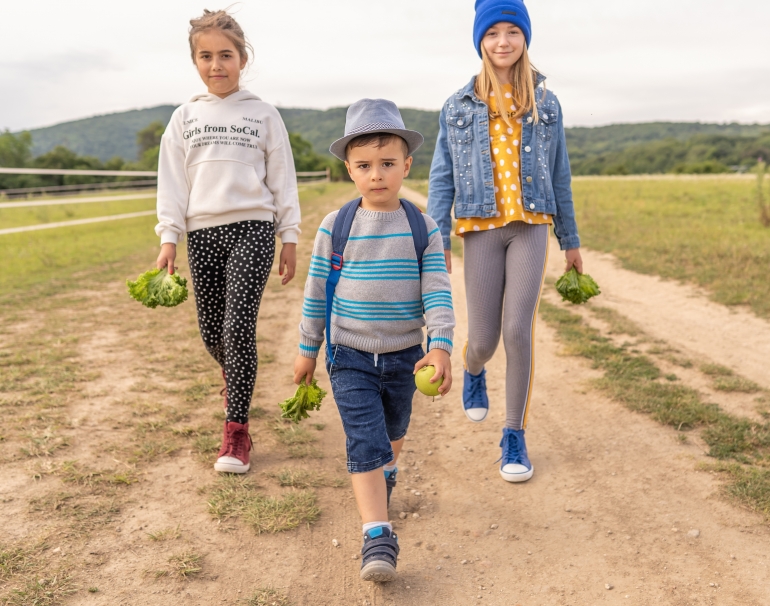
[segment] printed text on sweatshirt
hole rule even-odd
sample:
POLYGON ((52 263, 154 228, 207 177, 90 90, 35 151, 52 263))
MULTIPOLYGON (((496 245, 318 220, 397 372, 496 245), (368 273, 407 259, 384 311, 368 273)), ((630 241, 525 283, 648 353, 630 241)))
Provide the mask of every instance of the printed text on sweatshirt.
POLYGON ((248 220, 275 221, 276 231, 284 243, 296 243, 299 232, 300 212, 294 165, 288 134, 278 111, 249 91, 241 90, 223 99, 209 93, 194 96, 190 101, 176 109, 162 138, 159 165, 157 209, 159 222, 155 229, 162 243, 179 241, 186 232, 248 220))
MULTIPOLYGON (((344 263, 332 304, 332 343, 378 354, 402 350, 423 343, 423 328, 426 324, 432 348, 444 349, 451 354, 453 334, 455 324, 450 283, 445 263, 442 241, 436 224, 428 215, 423 215, 429 234, 429 244, 423 256, 421 277, 409 223, 403 207, 393 212, 377 212, 358 208, 344 253, 344 263)), ((324 339, 326 298, 325 286, 331 267, 331 233, 338 210, 324 218, 316 238, 306 285, 302 320, 300 326, 300 353, 306 357, 317 357, 324 339)))

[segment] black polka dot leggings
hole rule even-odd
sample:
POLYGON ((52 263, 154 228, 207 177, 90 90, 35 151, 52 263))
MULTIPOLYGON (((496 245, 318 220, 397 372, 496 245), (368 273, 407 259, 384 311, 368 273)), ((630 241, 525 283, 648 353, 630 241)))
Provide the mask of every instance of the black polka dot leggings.
POLYGON ((261 298, 271 270, 275 251, 274 223, 265 221, 244 221, 226 225, 192 231, 188 236, 188 258, 194 290, 200 332, 207 350, 225 371, 228 397, 227 422, 247 423, 257 373, 256 324, 261 298))

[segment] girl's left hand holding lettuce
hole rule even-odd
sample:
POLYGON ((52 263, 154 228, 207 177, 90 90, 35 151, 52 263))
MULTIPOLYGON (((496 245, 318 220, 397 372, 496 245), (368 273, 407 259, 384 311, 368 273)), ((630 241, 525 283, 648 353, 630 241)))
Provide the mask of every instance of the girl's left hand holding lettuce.
POLYGON ((575 267, 576 271, 581 274, 583 273, 583 264, 582 259, 579 247, 574 249, 570 249, 565 252, 566 263, 565 272, 569 272, 572 267, 575 267))

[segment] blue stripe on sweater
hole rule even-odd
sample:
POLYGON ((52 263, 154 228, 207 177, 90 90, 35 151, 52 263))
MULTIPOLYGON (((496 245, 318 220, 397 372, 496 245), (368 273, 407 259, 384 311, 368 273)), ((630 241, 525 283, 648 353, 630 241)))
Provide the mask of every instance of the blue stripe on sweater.
POLYGON ((413 237, 411 232, 405 232, 401 233, 397 233, 379 235, 357 236, 350 236, 349 239, 350 241, 357 240, 382 239, 394 238, 407 237, 411 238, 413 237))
POLYGON ((368 314, 364 315, 356 314, 351 314, 337 310, 333 310, 335 315, 342 318, 348 318, 366 322, 371 322, 384 321, 388 322, 393 321, 402 321, 416 319, 418 319, 422 316, 417 316, 413 318, 401 316, 380 316, 368 314))

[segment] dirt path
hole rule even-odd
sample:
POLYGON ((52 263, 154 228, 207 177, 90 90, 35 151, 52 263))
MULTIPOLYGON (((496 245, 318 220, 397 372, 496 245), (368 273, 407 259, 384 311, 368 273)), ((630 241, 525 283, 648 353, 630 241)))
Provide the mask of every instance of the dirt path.
MULTIPOLYGON (((302 283, 283 288, 272 278, 260 314, 260 371, 252 429, 255 445, 250 478, 265 495, 282 496, 296 489, 281 487, 274 475, 287 467, 345 481, 343 487, 315 487, 321 514, 317 522, 284 533, 256 535, 240 518, 214 520, 207 504, 219 479, 211 467, 212 453, 195 449, 207 432, 215 439, 221 423, 218 375, 199 343, 191 304, 163 316, 138 307, 116 286, 101 293, 97 312, 73 299, 71 310, 55 311, 64 327, 77 321, 82 338, 77 347, 95 377, 81 396, 66 396, 66 416, 60 430, 70 443, 50 457, 28 458, 6 455, 0 468, 0 511, 3 519, 17 520, 0 528, 0 544, 47 533, 41 553, 50 569, 67 562, 79 591, 62 603, 111 605, 239 604, 259 587, 273 587, 295 605, 423 606, 427 605, 706 604, 762 605, 770 603, 770 531, 760 518, 722 500, 718 476, 696 470, 698 462, 709 460, 697 444, 680 444, 674 432, 593 392, 586 382, 598 374, 580 359, 564 356, 552 329, 540 322, 537 334, 537 376, 527 441, 536 471, 532 481, 515 486, 501 481, 495 463, 503 417, 503 351, 499 351, 488 366, 492 410, 485 424, 469 424, 461 409, 461 365, 459 345, 453 359, 457 388, 438 402, 418 395, 390 511, 402 546, 398 581, 380 587, 358 581, 360 525, 345 471, 344 435, 331 397, 307 426, 316 457, 294 459, 272 429, 278 401, 292 392, 290 370, 296 350, 296 327, 302 304, 302 283), (38 472, 72 459, 136 473, 135 483, 106 492, 65 497, 75 489, 58 475, 38 472), (202 572, 186 581, 156 574, 172 556, 187 552, 200 554, 202 572), (85 512, 89 502, 112 503, 113 511, 92 514, 97 522, 83 531, 61 513, 75 497, 85 512), (131 463, 126 446, 161 451, 131 463), (164 541, 153 541, 147 533, 179 529, 164 541), (177 433, 170 435, 156 418, 172 424, 177 433), (162 442, 181 447, 163 455, 162 442), (58 495, 48 510, 39 503, 58 495)), ((653 303, 641 304, 619 269, 587 252, 590 271, 604 287, 606 302, 667 339, 665 324, 656 323, 653 303)), ((467 334, 462 264, 457 258, 452 278, 458 323, 455 341, 461 345, 467 334)), ((725 344, 709 358, 732 366, 734 352, 725 344)), ((712 313, 691 297, 692 315, 712 313)), ((676 339, 678 345, 707 355, 688 341, 676 339)), ((304 239, 299 257, 309 255, 310 238, 304 239)), ((328 389, 328 376, 320 369, 318 379, 328 389)), ((662 303, 656 314, 664 317, 669 303, 662 303)), ((4 453, 14 452, 10 432, 4 453)), ((561 256, 553 254, 550 263, 557 268, 561 256)))
MULTIPOLYGON (((602 304, 621 312, 642 326, 646 332, 698 357, 703 357, 719 362, 766 388, 770 388, 770 324, 749 311, 741 308, 730 308, 711 301, 705 292, 693 286, 625 270, 612 255, 584 249, 583 255, 587 270, 597 281, 603 290, 602 304)), ((550 256, 549 273, 556 278, 563 270, 563 256, 554 240, 550 256)))

